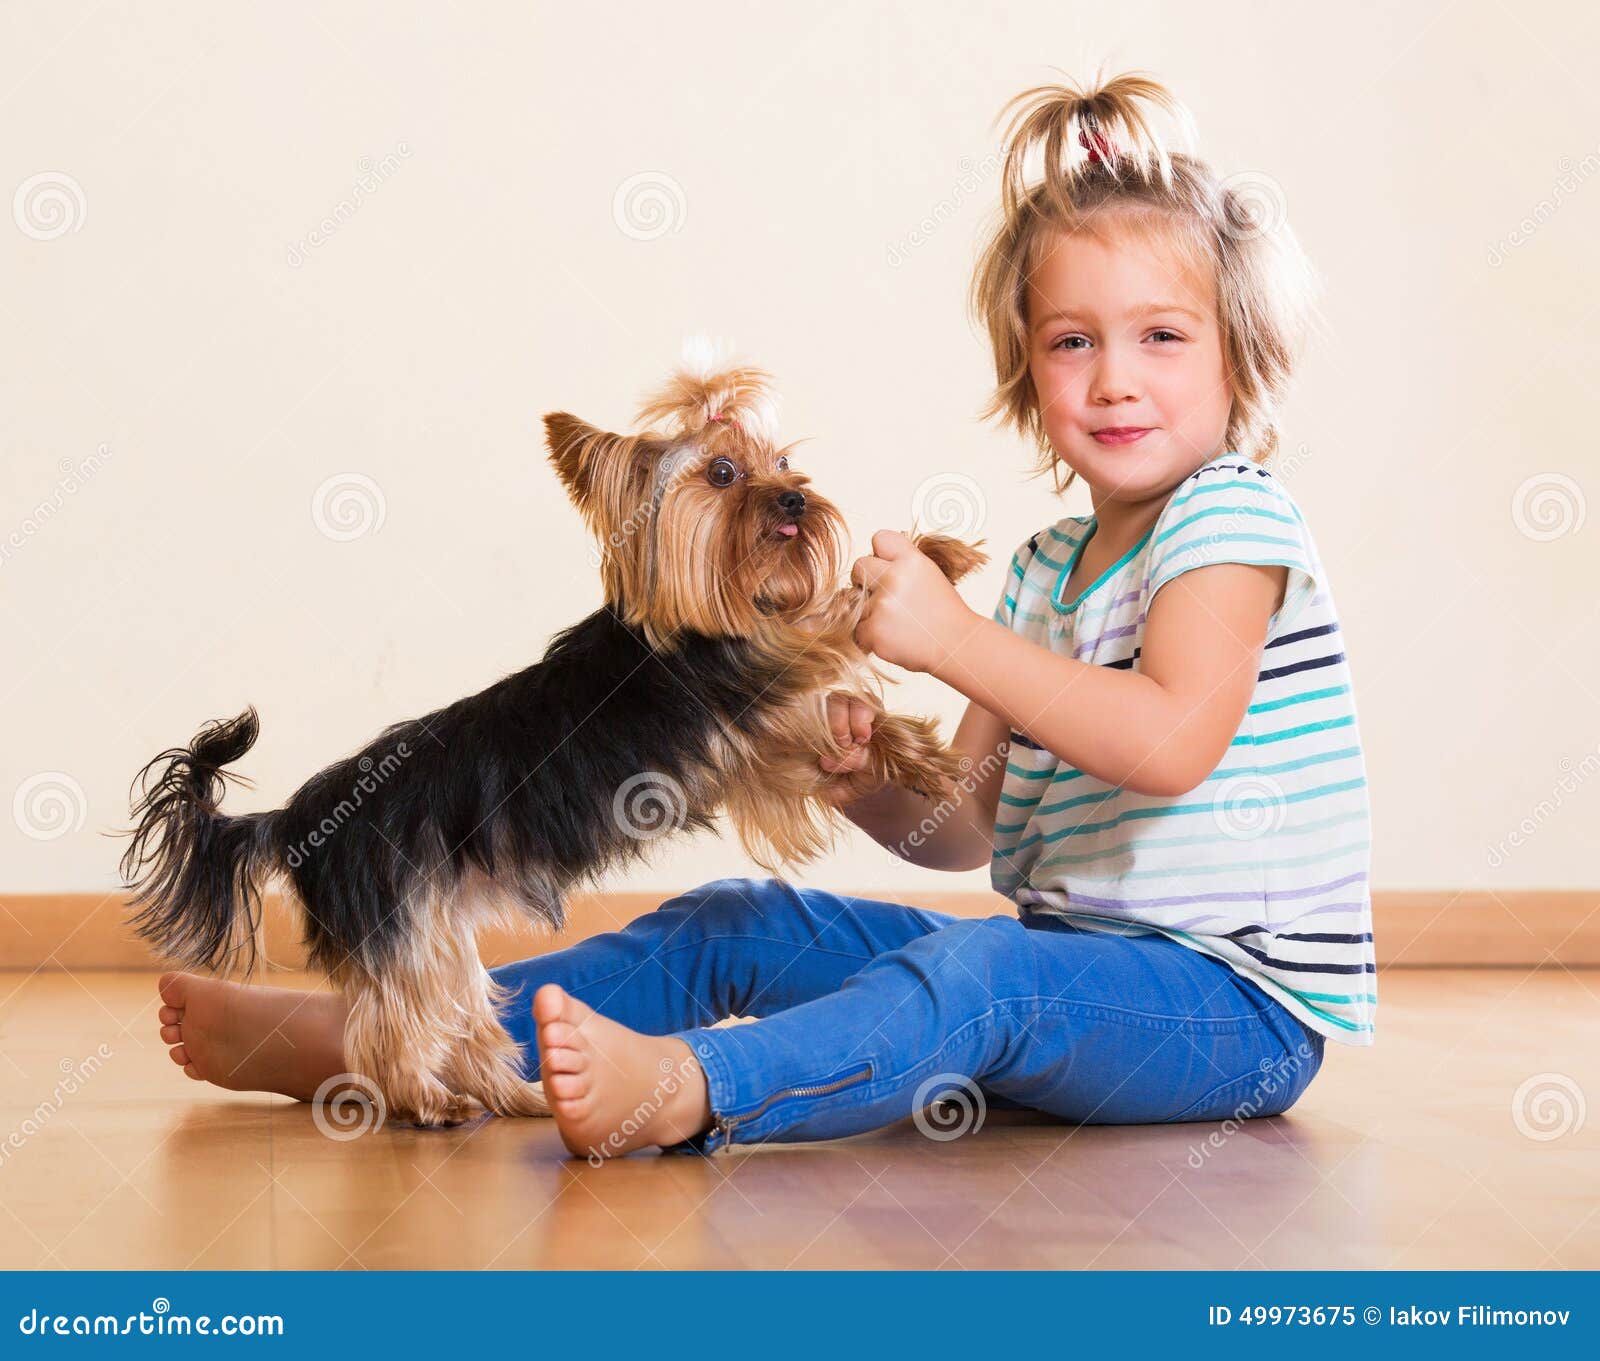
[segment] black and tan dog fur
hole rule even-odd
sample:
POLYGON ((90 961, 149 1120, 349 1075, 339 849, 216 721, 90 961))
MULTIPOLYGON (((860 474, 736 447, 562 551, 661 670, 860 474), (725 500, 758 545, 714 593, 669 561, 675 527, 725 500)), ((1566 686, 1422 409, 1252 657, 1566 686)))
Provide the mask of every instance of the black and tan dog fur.
MULTIPOLYGON (((840 823, 818 757, 838 754, 827 723, 827 694, 848 691, 873 706, 872 769, 935 800, 948 794, 962 770, 929 721, 884 712, 880 675, 852 639, 863 593, 839 586, 846 537, 841 516, 778 447, 770 380, 760 369, 704 363, 682 369, 639 412, 646 434, 607 434, 564 412, 544 418, 550 459, 599 543, 605 605, 554 637, 541 661, 423 717, 392 724, 361 749, 316 773, 280 809, 233 815, 218 810, 230 771, 258 737, 256 710, 204 727, 189 746, 160 753, 141 772, 123 875, 134 890, 135 928, 178 962, 212 970, 255 965, 262 889, 277 880, 302 909, 308 959, 347 995, 346 1064, 380 1091, 390 1114, 426 1125, 460 1122, 473 1099, 503 1116, 544 1114, 544 1102, 496 1013, 507 999, 480 962, 475 933, 483 924, 531 918, 559 931, 567 893, 642 852, 654 837, 634 824, 625 792, 653 801, 672 827, 707 827, 720 810, 757 861, 772 870, 805 863, 827 850, 840 823)), ((977 548, 942 536, 920 536, 917 542, 954 581, 984 560, 977 548)))

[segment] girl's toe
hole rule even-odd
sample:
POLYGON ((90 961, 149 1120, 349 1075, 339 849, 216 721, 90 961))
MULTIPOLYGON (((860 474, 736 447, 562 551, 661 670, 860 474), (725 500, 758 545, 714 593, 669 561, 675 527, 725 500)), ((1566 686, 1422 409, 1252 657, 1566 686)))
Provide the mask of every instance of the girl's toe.
POLYGON ((542 1062, 542 1070, 555 1074, 576 1074, 584 1072, 589 1066, 587 1053, 574 1048, 552 1047, 542 1062))
POLYGON ((589 1084, 582 1075, 567 1073, 552 1073, 544 1078, 544 1086, 547 1097, 562 1101, 573 1100, 583 1095, 589 1084))
POLYGON ((535 1021, 540 1024, 557 1019, 562 1013, 565 1001, 565 994, 558 984, 544 984, 534 993, 532 1013, 535 1021))
POLYGON ((161 1027, 160 1035, 163 1042, 170 1044, 175 1044, 181 1041, 182 1037, 181 1027, 176 1024, 165 1024, 161 1027))
POLYGON ((553 1050, 563 1049, 570 1045, 575 1033, 574 1027, 564 1021, 556 1020, 542 1023, 538 1026, 538 1034, 540 1042, 546 1049, 553 1050))
POLYGON ((190 1064, 190 1059, 185 1046, 180 1042, 168 1052, 173 1062, 181 1066, 186 1066, 190 1064))

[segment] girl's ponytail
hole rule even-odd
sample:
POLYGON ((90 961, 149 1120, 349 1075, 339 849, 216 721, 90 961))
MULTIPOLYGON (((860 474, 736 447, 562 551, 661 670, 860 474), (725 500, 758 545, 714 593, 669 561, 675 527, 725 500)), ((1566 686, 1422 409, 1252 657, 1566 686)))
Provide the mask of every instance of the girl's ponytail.
POLYGON ((1001 191, 1003 215, 1011 222, 1032 211, 1037 196, 1062 215, 1072 217, 1080 184, 1092 175, 1172 189, 1173 167, 1171 152, 1146 112, 1162 109, 1174 118, 1183 150, 1193 149, 1194 124, 1188 112, 1165 87, 1151 77, 1135 71, 1083 89, 1070 82, 1034 87, 1012 98, 1001 111, 1002 120, 1009 114, 1001 191), (1032 193, 1026 186, 1026 164, 1037 147, 1042 151, 1042 181, 1032 193))

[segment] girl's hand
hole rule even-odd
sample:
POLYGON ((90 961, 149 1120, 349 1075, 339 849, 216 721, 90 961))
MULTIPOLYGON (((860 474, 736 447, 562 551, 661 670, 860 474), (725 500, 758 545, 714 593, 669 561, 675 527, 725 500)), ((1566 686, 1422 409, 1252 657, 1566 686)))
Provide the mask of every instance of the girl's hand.
POLYGON ((824 787, 824 796, 837 806, 843 806, 882 789, 885 783, 866 770, 870 757, 869 746, 873 724, 873 711, 866 703, 843 692, 835 692, 827 698, 829 726, 835 741, 842 750, 838 757, 819 757, 819 767, 834 778, 824 787))
POLYGON ((854 635, 857 645, 887 661, 913 671, 930 672, 939 666, 980 621, 937 566, 904 535, 892 530, 881 530, 872 537, 873 556, 856 560, 851 579, 867 588, 868 599, 854 635))

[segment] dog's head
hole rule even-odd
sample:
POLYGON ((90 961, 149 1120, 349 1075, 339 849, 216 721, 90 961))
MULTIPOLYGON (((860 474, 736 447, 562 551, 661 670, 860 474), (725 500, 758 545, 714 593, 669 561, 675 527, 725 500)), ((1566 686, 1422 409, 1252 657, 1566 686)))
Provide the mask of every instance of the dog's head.
POLYGON ((683 367, 639 409, 638 423, 665 428, 632 435, 608 433, 562 411, 544 417, 550 457, 563 483, 598 540, 606 602, 658 646, 683 629, 714 637, 753 637, 775 618, 795 621, 837 586, 846 538, 841 514, 791 463, 792 448, 776 444, 776 399, 769 376, 757 368, 719 363, 707 351, 691 349, 683 367))

